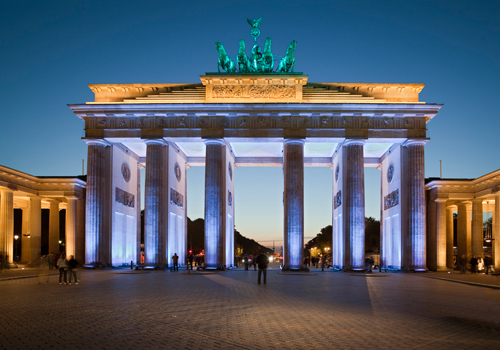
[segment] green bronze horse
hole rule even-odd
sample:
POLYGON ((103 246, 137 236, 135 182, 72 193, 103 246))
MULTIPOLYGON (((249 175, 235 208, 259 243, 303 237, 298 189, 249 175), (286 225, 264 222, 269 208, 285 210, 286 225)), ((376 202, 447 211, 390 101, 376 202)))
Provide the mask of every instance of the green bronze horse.
POLYGON ((267 37, 269 38, 266 38, 265 45, 262 57, 264 62, 263 72, 269 73, 273 71, 274 67, 274 59, 273 55, 271 51, 271 38, 267 37))
POLYGON ((220 74, 220 68, 224 69, 227 73, 232 73, 236 72, 236 68, 235 64, 227 54, 224 47, 220 42, 216 42, 216 49, 219 54, 218 65, 218 71, 220 74))
POLYGON ((245 44, 244 40, 240 40, 239 45, 239 51, 237 57, 238 68, 240 73, 247 73, 254 72, 254 70, 252 65, 248 57, 245 52, 245 44))
POLYGON ((294 51, 296 48, 297 41, 293 40, 288 47, 286 54, 281 60, 277 71, 281 73, 287 73, 291 68, 291 72, 295 71, 294 70, 295 59, 294 55, 294 51))

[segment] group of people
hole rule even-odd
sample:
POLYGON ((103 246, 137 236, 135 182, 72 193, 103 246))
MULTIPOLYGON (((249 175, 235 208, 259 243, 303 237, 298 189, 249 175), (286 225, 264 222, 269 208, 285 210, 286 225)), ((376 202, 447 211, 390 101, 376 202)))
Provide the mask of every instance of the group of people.
POLYGON ((67 259, 65 253, 57 254, 50 253, 47 255, 41 257, 39 269, 40 269, 39 276, 39 281, 41 284, 44 276, 48 283, 48 275, 47 266, 49 271, 56 267, 59 271, 59 284, 71 285, 74 278, 75 285, 78 285, 77 273, 76 270, 78 263, 72 254, 67 259), (68 272, 69 274, 69 283, 68 280, 68 272))
POLYGON ((484 269, 485 270, 485 274, 489 274, 491 270, 492 264, 492 259, 490 256, 486 256, 483 258, 480 256, 473 255, 468 262, 466 255, 464 254, 457 259, 457 265, 460 271, 460 274, 465 274, 467 270, 468 264, 470 264, 470 270, 473 275, 484 269))

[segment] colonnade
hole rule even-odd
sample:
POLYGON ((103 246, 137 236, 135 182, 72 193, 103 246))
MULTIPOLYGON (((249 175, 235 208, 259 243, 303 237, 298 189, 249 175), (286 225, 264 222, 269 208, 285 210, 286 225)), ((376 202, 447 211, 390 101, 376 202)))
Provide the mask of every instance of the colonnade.
POLYGON ((484 198, 475 198, 468 200, 450 200, 448 195, 438 194, 430 195, 427 208, 429 217, 428 226, 428 248, 429 258, 428 265, 431 270, 442 271, 455 268, 454 255, 454 231, 456 230, 456 259, 464 255, 468 262, 472 256, 484 257, 485 238, 483 232, 483 212, 490 212, 493 220, 492 235, 492 257, 495 268, 500 270, 500 226, 498 220, 500 216, 500 194, 490 195, 484 198), (454 212, 457 212, 456 228, 454 222, 454 212), (494 204, 485 205, 490 199, 494 204))
POLYGON ((65 239, 64 246, 60 246, 60 224, 59 215, 62 205, 61 199, 45 198, 38 196, 30 196, 24 199, 16 206, 14 202, 14 191, 5 188, 0 190, 0 253, 3 259, 7 258, 7 263, 13 264, 15 256, 20 256, 20 261, 31 265, 37 263, 42 253, 42 199, 49 204, 49 240, 48 252, 55 253, 65 251, 67 255, 72 255, 84 261, 84 228, 81 224, 84 220, 84 199, 69 195, 66 199, 65 239), (21 251, 15 252, 14 247, 14 210, 17 207, 22 210, 22 233, 18 239, 21 239, 21 251))

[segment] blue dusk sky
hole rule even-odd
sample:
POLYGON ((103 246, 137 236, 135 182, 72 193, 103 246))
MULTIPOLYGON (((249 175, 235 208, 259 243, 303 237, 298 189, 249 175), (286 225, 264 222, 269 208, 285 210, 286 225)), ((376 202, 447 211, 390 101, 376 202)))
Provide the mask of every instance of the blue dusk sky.
MULTIPOLYGON (((430 140, 426 146, 425 177, 439 177, 439 160, 443 160, 443 178, 475 178, 500 168, 499 151, 500 116, 497 104, 500 94, 500 1, 492 1, 165 1, 17 1, 0 2, 0 97, 1 101, 0 164, 34 175, 81 175, 81 160, 87 158, 86 145, 81 139, 84 125, 66 105, 93 101, 94 95, 86 84, 97 83, 198 83, 200 75, 217 70, 216 40, 222 42, 230 55, 236 56, 239 39, 245 39, 248 47, 252 40, 246 18, 262 18, 260 44, 268 36, 273 39, 273 54, 283 55, 291 40, 297 40, 296 70, 309 76, 309 82, 423 83, 427 85, 420 94, 421 101, 445 105, 428 126, 430 140)), ((281 245, 283 221, 281 168, 239 167, 235 172, 236 228, 244 235, 270 245, 281 245)), ((305 168, 305 236, 306 241, 332 222, 332 170, 328 168, 305 168)), ((188 216, 192 219, 203 217, 204 167, 193 167, 188 170, 188 216)), ((380 172, 374 168, 366 168, 366 216, 380 217, 380 172)))

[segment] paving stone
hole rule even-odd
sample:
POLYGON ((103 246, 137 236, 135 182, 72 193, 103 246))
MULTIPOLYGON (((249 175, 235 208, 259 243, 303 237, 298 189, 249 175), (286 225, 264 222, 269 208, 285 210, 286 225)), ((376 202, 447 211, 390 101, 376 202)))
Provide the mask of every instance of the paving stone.
POLYGON ((138 349, 314 349, 318 348, 365 349, 500 349, 500 290, 486 288, 429 278, 442 275, 427 274, 423 275, 395 273, 383 278, 359 276, 318 270, 315 276, 280 275, 276 269, 268 271, 268 285, 257 285, 257 272, 238 269, 215 274, 187 274, 165 271, 154 271, 138 273, 117 269, 79 270, 79 285, 58 285, 58 275, 49 275, 49 283, 38 284, 38 278, 0 279, 0 348, 7 349, 138 349))

